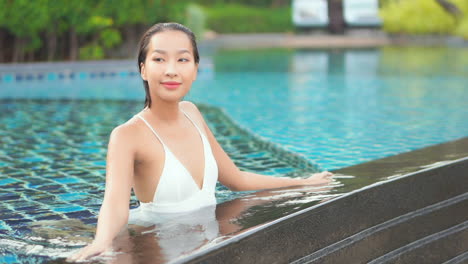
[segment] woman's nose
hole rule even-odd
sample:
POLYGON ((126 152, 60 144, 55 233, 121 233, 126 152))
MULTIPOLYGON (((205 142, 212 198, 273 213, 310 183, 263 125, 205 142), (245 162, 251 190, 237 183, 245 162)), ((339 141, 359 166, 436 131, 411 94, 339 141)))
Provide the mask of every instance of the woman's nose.
POLYGON ((167 65, 165 75, 168 76, 172 77, 177 76, 177 72, 176 63, 174 62, 169 62, 167 65))

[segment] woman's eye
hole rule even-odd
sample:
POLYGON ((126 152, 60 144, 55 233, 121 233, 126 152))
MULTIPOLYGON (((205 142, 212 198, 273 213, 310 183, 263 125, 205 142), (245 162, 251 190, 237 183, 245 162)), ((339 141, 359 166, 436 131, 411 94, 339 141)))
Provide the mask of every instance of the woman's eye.
POLYGON ((180 58, 179 61, 183 62, 187 62, 190 60, 185 58, 180 58))
POLYGON ((162 58, 154 58, 153 60, 157 62, 161 62, 165 60, 162 58))

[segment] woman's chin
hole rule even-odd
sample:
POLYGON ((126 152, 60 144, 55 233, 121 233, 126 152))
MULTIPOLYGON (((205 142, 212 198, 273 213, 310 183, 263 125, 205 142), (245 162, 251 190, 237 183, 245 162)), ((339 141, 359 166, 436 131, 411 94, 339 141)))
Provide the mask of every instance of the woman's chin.
POLYGON ((182 101, 184 97, 186 94, 184 93, 183 95, 177 94, 168 94, 160 96, 161 100, 162 100, 169 103, 171 102, 176 103, 182 101))

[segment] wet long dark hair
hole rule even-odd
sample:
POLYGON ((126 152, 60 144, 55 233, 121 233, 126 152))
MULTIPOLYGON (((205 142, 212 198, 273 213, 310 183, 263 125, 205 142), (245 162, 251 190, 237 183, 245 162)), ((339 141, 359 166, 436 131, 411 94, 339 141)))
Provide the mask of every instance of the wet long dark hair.
MULTIPOLYGON (((152 36, 160 32, 169 31, 179 31, 185 33, 189 39, 191 43, 193 51, 195 63, 198 64, 200 59, 195 36, 193 32, 188 28, 181 24, 171 22, 173 23, 159 23, 154 25, 145 32, 142 37, 139 44, 138 59, 138 66, 140 74, 141 72, 141 64, 145 62, 147 55, 148 51, 148 47, 152 36)), ((151 100, 148 81, 143 80, 143 83, 146 95, 145 102, 145 107, 151 107, 151 100)))

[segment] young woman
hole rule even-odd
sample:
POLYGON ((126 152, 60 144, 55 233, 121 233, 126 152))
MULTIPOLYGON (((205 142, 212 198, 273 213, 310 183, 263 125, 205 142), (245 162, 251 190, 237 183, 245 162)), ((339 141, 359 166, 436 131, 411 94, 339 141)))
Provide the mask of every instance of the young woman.
POLYGON ((103 202, 99 215, 95 239, 92 243, 68 259, 72 261, 82 260, 99 254, 111 248, 112 241, 129 221, 129 202, 132 187, 142 205, 133 212, 141 216, 148 212, 174 213, 187 212, 215 204, 215 187, 217 180, 232 190, 239 191, 254 190, 303 185, 322 185, 330 182, 331 173, 327 172, 318 173, 306 179, 281 178, 240 171, 223 150, 206 124, 200 112, 193 103, 181 100, 190 90, 192 82, 196 80, 199 61, 199 55, 194 34, 185 26, 175 23, 161 23, 153 26, 144 34, 140 42, 138 57, 138 65, 146 93, 145 108, 139 113, 125 123, 115 128, 111 134, 108 149, 106 175, 106 188, 103 202))

